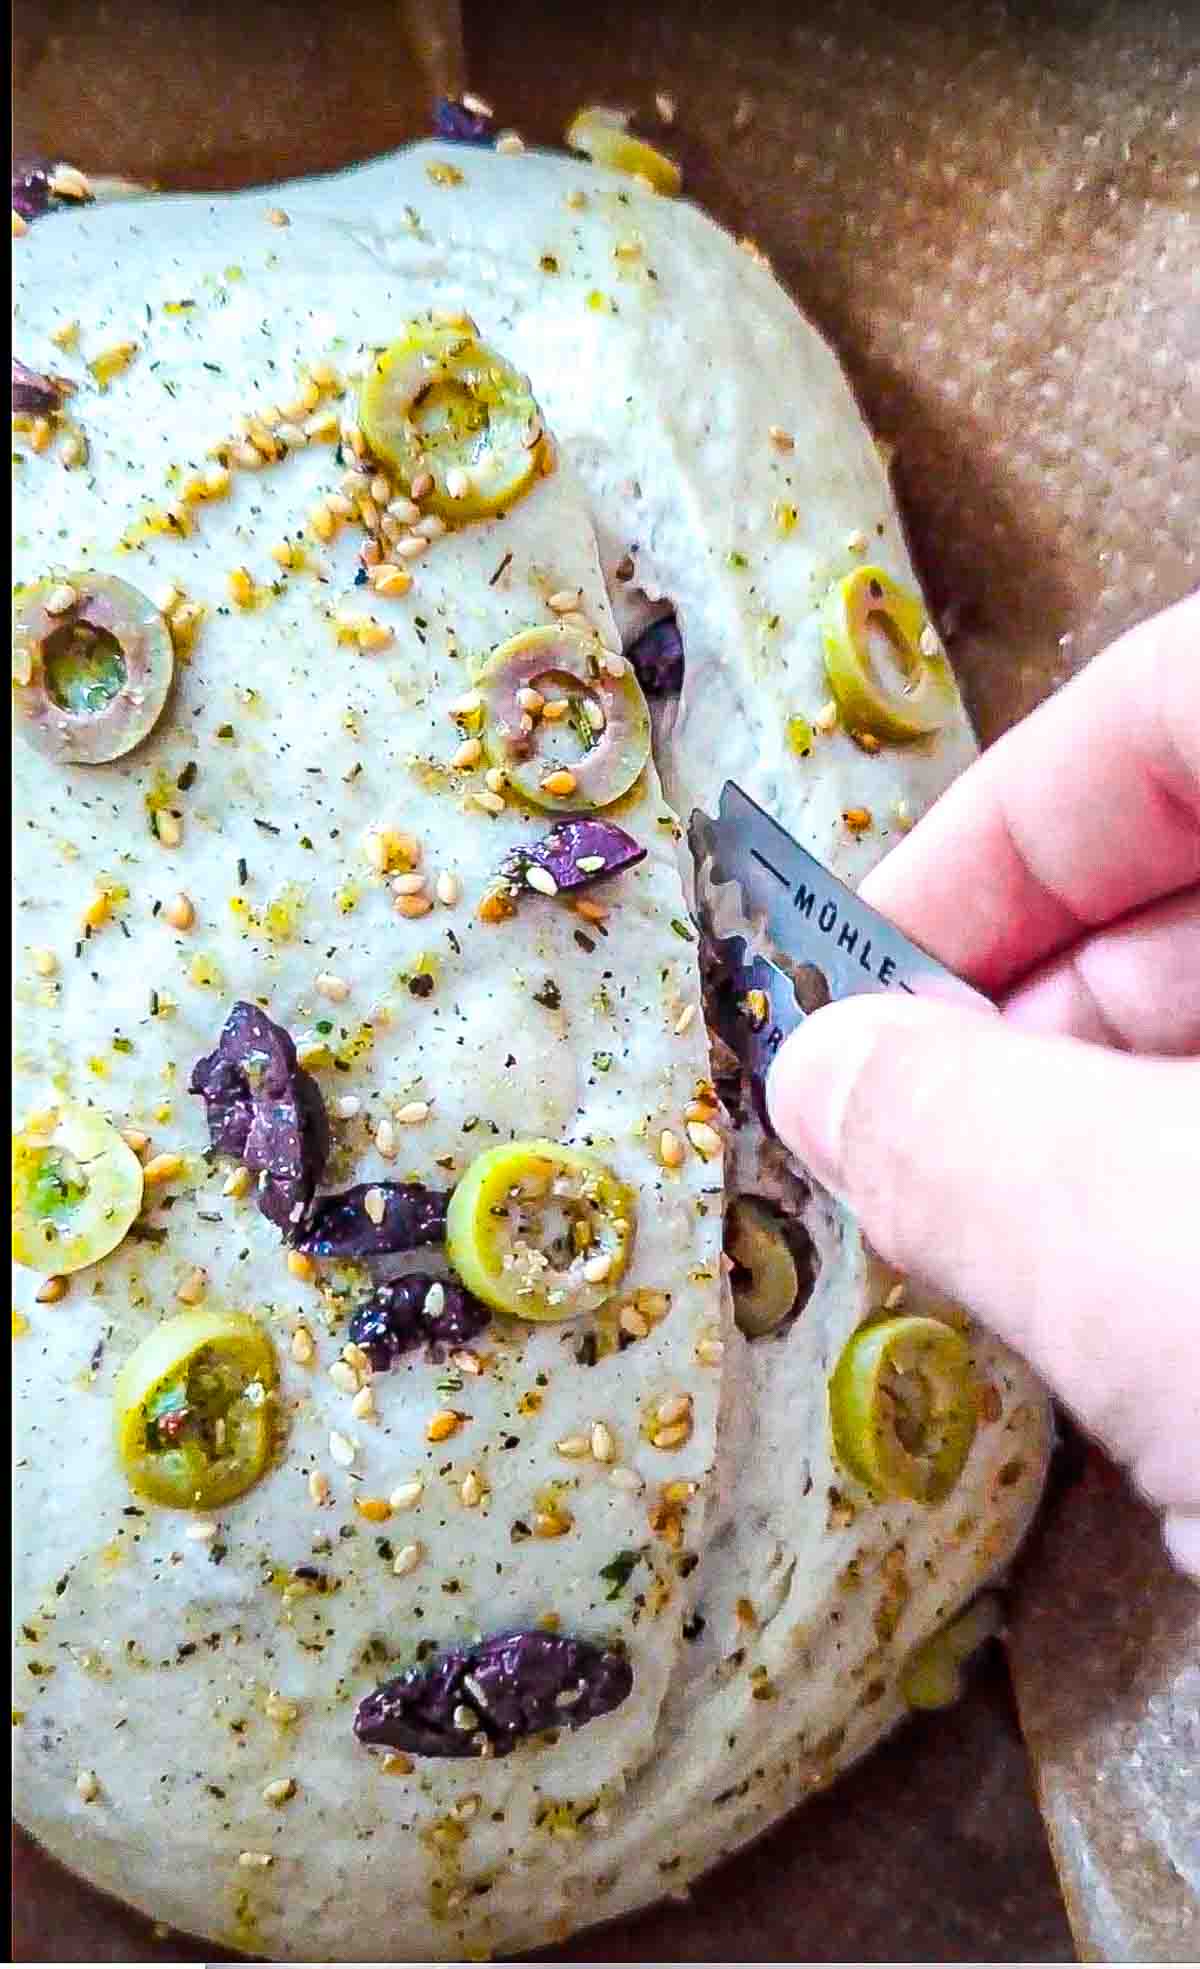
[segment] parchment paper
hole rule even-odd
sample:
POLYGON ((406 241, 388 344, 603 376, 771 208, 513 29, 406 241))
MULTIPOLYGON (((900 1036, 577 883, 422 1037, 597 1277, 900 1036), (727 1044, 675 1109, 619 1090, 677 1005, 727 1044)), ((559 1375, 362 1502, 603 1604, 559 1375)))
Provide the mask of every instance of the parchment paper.
MULTIPOLYGON (((896 477, 916 549, 983 737, 993 738, 1121 629, 1200 583, 1200 7, 1192 0, 1026 0, 704 4, 706 0, 467 1, 461 39, 454 0, 359 0, 354 7, 223 0, 20 0, 15 27, 15 147, 179 187, 217 187, 340 167, 421 133, 432 93, 469 83, 532 141, 557 142, 570 113, 586 99, 632 108, 685 163, 688 190, 760 249, 840 350, 876 430, 896 445, 896 477), (675 99, 670 127, 657 116, 656 93, 675 99)), ((1200 1954, 1200 1598, 1166 1569, 1153 1524, 1097 1454, 1057 1498, 1020 1574, 1011 1645, 1020 1714, 1080 1956, 1089 1960, 1189 1961, 1200 1954)), ((913 1726, 862 1769, 701 1887, 692 1900, 569 1945, 561 1960, 1070 1960, 1072 1950, 1002 1673, 994 1660, 955 1713, 913 1726)), ((15 1960, 208 1960, 89 1892, 18 1839, 15 1960)))

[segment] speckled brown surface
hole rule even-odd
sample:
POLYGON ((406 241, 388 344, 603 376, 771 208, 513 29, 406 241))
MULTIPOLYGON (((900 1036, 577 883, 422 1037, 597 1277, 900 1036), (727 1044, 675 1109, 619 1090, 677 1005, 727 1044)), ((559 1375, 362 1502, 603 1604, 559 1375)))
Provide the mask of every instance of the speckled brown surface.
MULTIPOLYGON (((531 139, 552 142, 583 99, 633 107, 685 160, 690 190, 739 233, 752 235, 841 351, 875 428, 897 445, 897 481, 932 596, 942 610, 983 736, 995 736, 1118 630, 1200 582, 1194 515, 1200 510, 1200 9, 1191 3, 949 0, 705 6, 704 0, 593 0, 585 13, 536 0, 466 6, 465 62, 456 41, 454 0, 360 0, 354 8, 219 0, 19 0, 15 32, 15 144, 94 168, 205 188, 337 167, 395 145, 422 128, 431 77, 470 82, 531 139), (665 90, 678 104, 670 132, 658 124, 653 98, 665 90)), ((1057 1503, 1021 1580, 1013 1644, 1021 1711, 1081 1953, 1086 1959, 1180 1961, 1200 1956, 1199 1599, 1164 1568, 1155 1528, 1097 1457, 1057 1503)), ((700 1889, 690 1906, 651 1913, 601 1938, 609 1960, 1070 1960, 1071 1945, 997 1663, 953 1716, 921 1723, 700 1889)), ((70 1879, 19 1839, 15 1960, 199 1960, 70 1879)), ((602 1944, 586 1937, 559 1959, 591 1960, 602 1944)))

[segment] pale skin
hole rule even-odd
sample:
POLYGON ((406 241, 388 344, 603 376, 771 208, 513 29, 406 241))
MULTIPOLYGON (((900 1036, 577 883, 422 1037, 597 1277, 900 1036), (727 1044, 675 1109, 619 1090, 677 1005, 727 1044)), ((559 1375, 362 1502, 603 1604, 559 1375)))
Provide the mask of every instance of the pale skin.
POLYGON ((832 1004, 805 1021, 779 1053, 767 1090, 781 1137, 857 1215, 869 1240, 890 1262, 954 1295, 1026 1357, 1163 1515, 1166 1543, 1178 1565, 1200 1577, 1200 593, 1129 632, 982 757, 861 885, 864 898, 998 1003, 1000 1018, 890 993, 832 1004))

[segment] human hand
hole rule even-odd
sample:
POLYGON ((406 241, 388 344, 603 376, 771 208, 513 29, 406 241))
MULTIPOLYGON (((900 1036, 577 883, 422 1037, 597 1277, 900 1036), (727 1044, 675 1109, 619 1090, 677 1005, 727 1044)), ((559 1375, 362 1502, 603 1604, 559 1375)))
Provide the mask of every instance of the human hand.
POLYGON ((1026 1357, 1166 1515, 1165 1539, 1178 1564, 1200 1576, 1200 593, 1130 632, 983 756, 862 884, 863 898, 999 1003, 999 1019, 901 994, 860 995, 808 1017, 779 1052, 767 1088, 777 1131, 824 1184, 851 1207, 884 1259, 954 1295, 1026 1357))

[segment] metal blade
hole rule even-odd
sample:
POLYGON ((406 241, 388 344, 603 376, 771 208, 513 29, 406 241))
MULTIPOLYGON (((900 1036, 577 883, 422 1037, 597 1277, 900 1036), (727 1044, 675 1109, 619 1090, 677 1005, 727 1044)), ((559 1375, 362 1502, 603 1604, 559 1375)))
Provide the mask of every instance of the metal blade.
POLYGON ((763 1076, 782 1040, 806 1015, 823 1004, 857 994, 894 990, 936 996, 979 1007, 990 1003, 868 905, 828 871, 733 782, 725 782, 715 818, 697 808, 689 824, 699 912, 719 966, 736 997, 740 1014, 725 1035, 753 1077, 763 1076), (728 935, 728 884, 735 884, 741 924, 728 935))

